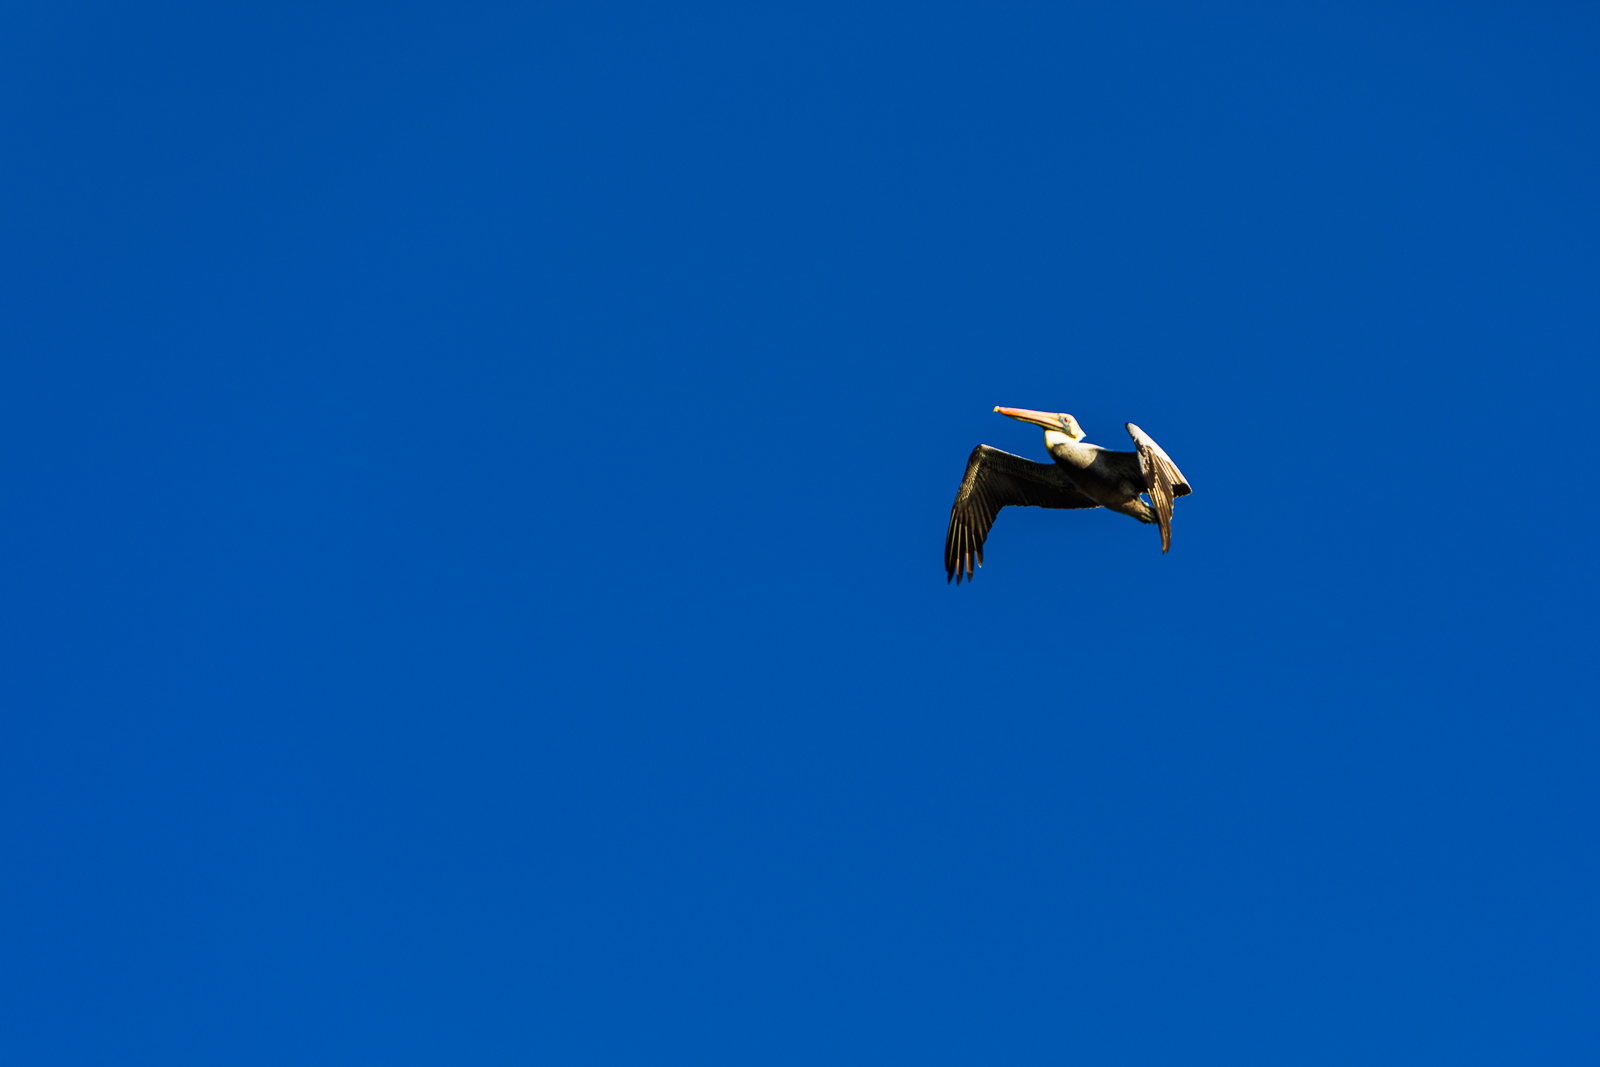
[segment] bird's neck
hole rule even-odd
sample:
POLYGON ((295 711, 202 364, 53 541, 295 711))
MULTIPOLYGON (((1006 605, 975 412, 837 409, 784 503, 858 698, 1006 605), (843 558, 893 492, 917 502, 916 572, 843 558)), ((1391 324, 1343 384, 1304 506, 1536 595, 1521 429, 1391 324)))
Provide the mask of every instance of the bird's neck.
POLYGON ((1073 446, 1082 446, 1081 440, 1060 431, 1051 429, 1045 429, 1044 434, 1046 448, 1051 449, 1058 445, 1073 446))
POLYGON ((1095 453, 1099 451, 1098 446, 1088 445, 1060 431, 1046 429, 1044 433, 1045 447, 1052 456, 1065 463, 1080 467, 1085 466, 1092 461, 1095 453))

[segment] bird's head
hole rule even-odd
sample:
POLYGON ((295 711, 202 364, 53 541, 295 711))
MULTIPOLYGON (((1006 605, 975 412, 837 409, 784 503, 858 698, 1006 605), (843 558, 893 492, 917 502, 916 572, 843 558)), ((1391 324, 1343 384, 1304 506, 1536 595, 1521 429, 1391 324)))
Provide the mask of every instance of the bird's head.
POLYGON ((1046 430, 1062 433, 1076 441, 1081 441, 1087 436, 1072 415, 1064 413, 1055 413, 997 406, 993 410, 1014 419, 1040 426, 1046 430))

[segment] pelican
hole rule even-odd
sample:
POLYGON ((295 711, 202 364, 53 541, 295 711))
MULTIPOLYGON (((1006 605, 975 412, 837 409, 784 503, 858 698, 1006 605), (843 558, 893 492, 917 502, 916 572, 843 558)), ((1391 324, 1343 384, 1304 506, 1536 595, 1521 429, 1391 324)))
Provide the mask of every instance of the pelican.
POLYGON ((983 560, 983 545, 1000 509, 1009 505, 1067 509, 1105 507, 1146 524, 1155 522, 1160 528, 1163 555, 1170 549, 1173 499, 1191 494, 1190 484, 1158 444, 1133 423, 1125 424, 1137 451, 1117 452, 1085 442, 1085 434, 1072 415, 996 406, 993 411, 1044 428, 1044 443, 1055 464, 1039 463, 981 444, 973 450, 952 508, 945 549, 947 580, 971 579, 983 560), (1150 504, 1140 498, 1147 493, 1150 504))

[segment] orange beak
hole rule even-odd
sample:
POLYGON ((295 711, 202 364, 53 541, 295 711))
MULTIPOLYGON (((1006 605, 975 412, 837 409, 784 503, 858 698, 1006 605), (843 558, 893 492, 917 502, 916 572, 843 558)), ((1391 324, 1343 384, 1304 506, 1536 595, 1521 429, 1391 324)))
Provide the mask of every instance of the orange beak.
POLYGON ((1017 420, 1037 425, 1047 429, 1063 432, 1067 432, 1067 425, 1064 418, 1061 414, 1026 409, 1003 407, 997 406, 992 410, 1017 420))

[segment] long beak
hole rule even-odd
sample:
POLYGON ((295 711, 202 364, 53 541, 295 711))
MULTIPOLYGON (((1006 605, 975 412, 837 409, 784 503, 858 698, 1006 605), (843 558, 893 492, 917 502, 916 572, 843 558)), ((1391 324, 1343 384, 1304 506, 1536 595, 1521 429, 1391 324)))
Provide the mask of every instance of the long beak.
POLYGON ((1065 432, 1065 426, 1060 414, 1033 410, 997 406, 992 410, 1017 420, 1038 425, 1047 429, 1065 432))

